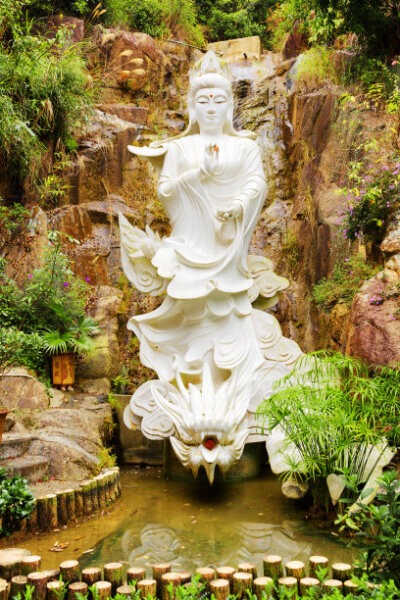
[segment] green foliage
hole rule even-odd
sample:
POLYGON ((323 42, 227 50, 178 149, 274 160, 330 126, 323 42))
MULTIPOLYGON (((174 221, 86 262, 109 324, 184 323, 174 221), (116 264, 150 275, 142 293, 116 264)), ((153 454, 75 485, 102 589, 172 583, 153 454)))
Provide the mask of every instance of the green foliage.
POLYGON ((59 29, 53 39, 39 35, 31 22, 23 20, 23 8, 30 7, 28 2, 21 2, 14 20, 0 13, 3 23, 3 28, 9 31, 8 35, 2 40, 0 31, 0 162, 4 170, 11 176, 22 181, 33 171, 38 172, 40 157, 44 150, 43 144, 51 140, 69 146, 75 128, 89 113, 92 101, 92 93, 89 86, 81 51, 83 45, 69 43, 67 29, 59 29))
POLYGON ((56 232, 49 232, 50 242, 45 252, 43 266, 30 273, 25 283, 21 288, 4 273, 5 261, 0 261, 0 315, 1 323, 0 334, 6 346, 3 359, 6 367, 21 364, 33 369, 39 374, 43 374, 45 369, 44 353, 53 354, 59 352, 71 351, 79 353, 87 352, 92 346, 92 337, 98 333, 97 323, 85 315, 85 307, 91 291, 88 283, 75 276, 71 268, 70 260, 61 250, 61 236, 56 232))
POLYGON ((121 408, 121 404, 117 398, 111 393, 109 393, 107 399, 107 401, 110 405, 113 410, 120 410, 121 408))
POLYGON ((372 56, 390 57, 400 50, 400 43, 397 34, 400 24, 400 3, 396 0, 360 0, 356 3, 345 0, 287 0, 279 5, 275 17, 280 23, 280 33, 292 31, 295 26, 308 33, 309 40, 313 43, 330 43, 340 35, 350 33, 356 34, 361 47, 372 56))
POLYGON ((0 196, 0 250, 4 247, 6 243, 10 241, 12 236, 17 230, 21 229, 26 220, 31 214, 29 210, 19 203, 16 203, 11 206, 5 206, 1 204, 2 199, 0 196))
POLYGON ((2 519, 1 532, 1 536, 8 536, 15 531, 19 529, 21 520, 27 517, 31 514, 35 504, 34 497, 27 485, 27 481, 19 476, 8 478, 6 469, 0 467, 0 516, 2 519))
POLYGON ((296 69, 294 78, 299 88, 309 90, 315 89, 327 83, 335 84, 339 84, 339 78, 333 60, 333 51, 323 46, 316 46, 303 53, 300 59, 296 65, 296 69))
POLYGON ((359 254, 355 254, 347 258, 340 257, 336 262, 333 271, 329 277, 323 279, 313 286, 312 292, 312 296, 317 305, 325 309, 329 309, 334 305, 339 302, 351 305, 353 298, 365 281, 374 275, 378 270, 365 262, 359 254))
POLYGON ((117 463, 117 458, 114 453, 112 449, 107 447, 102 447, 98 454, 98 458, 99 462, 98 461, 97 468, 98 472, 101 472, 102 469, 114 467, 117 463))
POLYGON ((297 477, 309 483, 315 505, 329 509, 329 498, 326 487, 326 477, 332 473, 354 475, 357 485, 369 474, 365 472, 373 446, 383 452, 387 446, 386 434, 389 427, 391 432, 391 443, 397 445, 400 439, 400 369, 380 368, 370 378, 367 366, 362 361, 335 353, 319 351, 298 359, 292 374, 282 379, 272 397, 265 400, 257 410, 263 426, 271 430, 278 426, 283 430, 287 444, 295 447, 298 457, 294 457, 293 450, 288 453, 286 477, 297 477))
MULTIPOLYGON (((362 548, 362 554, 355 571, 358 575, 366 574, 370 580, 381 582, 392 579, 396 585, 400 587, 400 486, 396 471, 389 471, 382 474, 378 481, 381 487, 376 497, 377 503, 373 504, 365 504, 361 501, 357 502, 357 512, 350 515, 353 531, 362 548)), ((343 523, 348 524, 349 515, 345 514, 338 519, 337 524, 342 525, 343 523)), ((347 485, 349 490, 353 492, 356 484, 353 480, 348 480, 347 485)))
POLYGON ((393 162, 389 159, 384 163, 379 161, 366 166, 361 162, 351 164, 348 176, 349 185, 341 190, 346 196, 346 207, 342 214, 342 227, 344 236, 351 241, 360 238, 373 241, 378 244, 383 240, 390 217, 397 211, 400 206, 399 192, 400 188, 400 162, 393 162))
POLYGON ((112 387, 112 391, 122 394, 126 393, 126 389, 130 384, 131 381, 129 375, 127 367, 124 365, 121 369, 120 373, 116 377, 111 380, 112 387))

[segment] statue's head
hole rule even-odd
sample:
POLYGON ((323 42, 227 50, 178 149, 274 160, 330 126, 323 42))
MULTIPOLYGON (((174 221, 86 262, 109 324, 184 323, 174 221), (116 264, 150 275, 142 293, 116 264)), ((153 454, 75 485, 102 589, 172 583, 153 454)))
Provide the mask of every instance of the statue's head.
POLYGON ((192 125, 197 124, 201 130, 210 131, 223 127, 228 133, 232 129, 233 111, 233 96, 230 75, 227 65, 223 62, 219 60, 213 52, 209 51, 201 60, 197 62, 191 72, 188 99, 188 104, 190 121, 192 125))

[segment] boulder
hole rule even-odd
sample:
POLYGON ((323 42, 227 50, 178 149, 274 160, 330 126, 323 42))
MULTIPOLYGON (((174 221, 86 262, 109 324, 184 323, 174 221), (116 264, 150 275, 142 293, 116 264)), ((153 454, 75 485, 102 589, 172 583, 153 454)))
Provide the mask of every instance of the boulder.
POLYGON ((400 363, 400 329, 399 322, 392 315, 399 307, 397 298, 385 300, 381 305, 370 304, 373 297, 380 298, 380 294, 386 283, 382 281, 382 276, 378 274, 364 284, 360 291, 355 297, 351 309, 349 320, 349 327, 347 336, 346 353, 361 358, 370 364, 383 365, 394 365, 400 363))
POLYGON ((74 44, 81 43, 84 38, 84 20, 74 17, 61 14, 50 16, 48 20, 48 34, 54 37, 55 33, 62 27, 68 31, 69 36, 70 44, 74 44))
POLYGON ((122 292, 114 288, 107 286, 101 286, 99 290, 99 296, 96 302, 90 311, 90 315, 98 322, 101 330, 100 334, 94 339, 94 347, 89 353, 82 358, 77 366, 77 384, 83 386, 86 392, 85 380, 90 380, 90 389, 86 389, 90 393, 95 393, 98 391, 109 391, 104 389, 98 390, 93 389, 93 380, 99 380, 102 385, 104 384, 104 378, 110 379, 116 376, 119 370, 118 317, 117 319, 118 312, 122 299, 122 292))
POLYGON ((0 390, 1 406, 9 410, 20 409, 46 409, 49 405, 49 397, 47 393, 46 386, 42 383, 24 367, 17 367, 10 370, 4 377, 0 378, 0 390))

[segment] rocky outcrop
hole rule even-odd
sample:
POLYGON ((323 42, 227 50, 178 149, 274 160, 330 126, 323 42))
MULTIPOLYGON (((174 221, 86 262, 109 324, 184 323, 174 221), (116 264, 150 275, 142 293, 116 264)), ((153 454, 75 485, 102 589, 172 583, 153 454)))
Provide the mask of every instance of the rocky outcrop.
POLYGON ((49 405, 49 398, 46 387, 43 383, 39 381, 26 369, 22 367, 18 367, 10 370, 0 379, 0 395, 2 408, 10 411, 15 409, 22 410, 27 409, 31 410, 46 409, 49 405))

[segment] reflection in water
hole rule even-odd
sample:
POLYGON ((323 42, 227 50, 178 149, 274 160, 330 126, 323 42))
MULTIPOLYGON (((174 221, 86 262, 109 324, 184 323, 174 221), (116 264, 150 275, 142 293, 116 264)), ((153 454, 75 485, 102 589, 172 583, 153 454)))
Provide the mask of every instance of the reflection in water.
POLYGON ((307 520, 307 511, 284 498, 281 493, 281 482, 269 473, 262 477, 244 482, 214 486, 166 481, 158 469, 132 470, 126 470, 122 477, 122 497, 103 518, 91 519, 55 533, 43 534, 17 544, 43 557, 43 568, 55 568, 63 560, 80 557, 81 568, 118 561, 145 566, 150 576, 152 563, 167 561, 174 567, 194 571, 198 566, 228 564, 236 568, 238 562, 251 561, 261 570, 263 554, 279 554, 287 561, 293 559, 307 560, 309 554, 321 554, 336 562, 351 562, 354 557, 329 534, 329 524, 307 520), (62 555, 48 551, 56 541, 69 544, 62 555))

